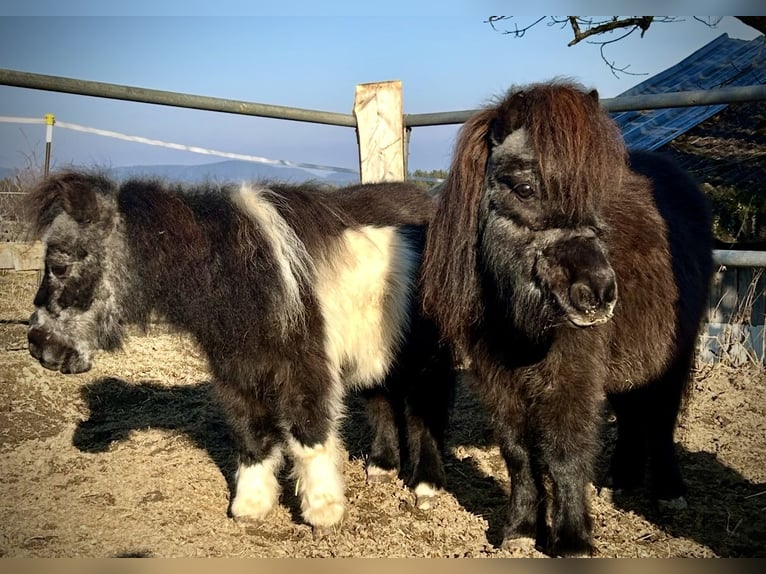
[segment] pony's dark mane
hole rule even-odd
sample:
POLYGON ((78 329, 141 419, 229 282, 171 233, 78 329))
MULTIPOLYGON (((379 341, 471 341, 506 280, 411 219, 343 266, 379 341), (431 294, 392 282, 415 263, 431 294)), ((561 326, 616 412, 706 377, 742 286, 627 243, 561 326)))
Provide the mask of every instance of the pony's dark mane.
POLYGON ((91 223, 94 212, 91 208, 96 201, 98 194, 107 195, 115 193, 116 189, 114 183, 103 174, 96 172, 80 172, 71 170, 61 172, 54 178, 45 181, 34 187, 32 191, 25 197, 24 208, 32 233, 39 236, 48 228, 59 213, 66 210, 79 223, 91 223), (68 193, 68 189, 78 189, 82 193, 74 194, 68 193))
POLYGON ((497 116, 496 108, 489 108, 471 117, 460 130, 448 176, 443 184, 435 217, 429 226, 421 271, 422 304, 425 313, 437 321, 446 340, 454 341, 457 347, 465 343, 470 326, 479 320, 483 309, 478 290, 477 257, 478 215, 480 201, 483 190, 483 178, 476 175, 483 174, 489 154, 488 135, 490 124, 497 116))

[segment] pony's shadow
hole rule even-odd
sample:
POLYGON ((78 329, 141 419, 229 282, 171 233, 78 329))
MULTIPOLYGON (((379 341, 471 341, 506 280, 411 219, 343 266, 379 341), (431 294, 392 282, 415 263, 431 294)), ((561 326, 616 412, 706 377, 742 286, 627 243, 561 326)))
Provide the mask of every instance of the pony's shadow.
MULTIPOLYGON (((672 537, 691 539, 707 547, 720 557, 766 557, 766 514, 766 484, 750 481, 709 452, 693 452, 677 444, 677 451, 688 490, 688 509, 676 511, 662 511, 646 488, 620 493, 608 491, 609 475, 609 461, 616 437, 615 423, 605 422, 602 434, 604 447, 597 463, 595 488, 602 494, 610 494, 614 508, 640 515, 672 537)), ((448 489, 466 510, 485 518, 488 522, 487 537, 489 543, 498 548, 502 542, 510 486, 506 477, 489 476, 472 456, 459 459, 450 453, 462 447, 479 447, 484 449, 494 444, 491 428, 480 404, 471 391, 460 385, 457 398, 460 408, 454 414, 448 438, 448 453, 445 461, 448 489)), ((502 464, 498 452, 496 464, 502 464)))
MULTIPOLYGON (((91 453, 107 452, 111 445, 128 439, 132 432, 151 429, 160 429, 184 434, 195 447, 204 450, 220 470, 231 495, 235 492, 235 475, 237 468, 237 456, 233 439, 223 412, 213 395, 211 382, 187 385, 162 385, 149 381, 130 383, 120 379, 108 377, 90 382, 82 388, 81 394, 88 407, 90 414, 89 418, 79 423, 73 435, 73 445, 81 451, 91 453)), ((288 509, 295 523, 303 523, 300 512, 300 502, 295 495, 294 487, 284 487, 279 501, 288 509)), ((279 479, 284 484, 291 480, 286 468, 279 479)))
MULTIPOLYGON (((148 381, 131 383, 115 378, 102 378, 87 384, 81 391, 90 412, 89 418, 78 425, 73 436, 73 446, 86 453, 107 452, 113 443, 127 440, 133 431, 161 429, 184 434, 196 448, 204 449, 220 470, 232 493, 237 462, 234 442, 222 411, 213 396, 211 383, 167 386, 148 381)), ((766 496, 766 484, 750 482, 711 453, 689 451, 679 446, 680 460, 689 489, 689 509, 665 514, 653 504, 648 493, 642 490, 613 496, 612 501, 616 508, 641 515, 672 536, 692 539, 710 548, 716 555, 724 557, 765 557, 766 521, 763 513, 766 496)), ((505 477, 497 478, 496 466, 503 466, 498 454, 489 475, 472 456, 459 458, 453 454, 457 449, 475 447, 486 449, 495 443, 481 405, 471 393, 459 385, 456 400, 457 404, 448 433, 445 463, 448 490, 465 510, 486 519, 488 543, 500 547, 508 500, 509 484, 505 477)), ((369 447, 370 435, 364 402, 351 395, 342 431, 351 457, 364 457, 369 447)), ((284 487, 280 501, 289 511, 294 522, 301 525, 300 504, 292 487, 284 487)), ((613 429, 606 427, 604 455, 599 459, 597 488, 603 488, 607 474, 608 456, 613 440, 613 429)), ((280 478, 284 483, 289 480, 286 469, 280 478)))

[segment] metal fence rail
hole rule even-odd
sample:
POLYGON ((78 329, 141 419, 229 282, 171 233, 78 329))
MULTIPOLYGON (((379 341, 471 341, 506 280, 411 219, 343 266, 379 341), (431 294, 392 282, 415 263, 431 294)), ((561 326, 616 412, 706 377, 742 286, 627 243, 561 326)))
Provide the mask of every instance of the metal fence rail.
POLYGON ((83 80, 4 69, 0 69, 0 84, 17 87, 34 89, 169 106, 263 117, 341 126, 356 127, 354 115, 266 104, 165 91, 115 84, 83 80))
MULTIPOLYGON (((266 104, 150 89, 131 86, 90 81, 4 69, 0 69, 0 84, 17 87, 59 92, 177 107, 341 126, 356 127, 356 119, 353 114, 347 114, 266 104)), ((703 90, 602 99, 601 104, 608 112, 694 106, 766 100, 766 86, 746 86, 703 90)), ((478 109, 457 111, 415 114, 404 114, 405 127, 433 126, 464 123, 478 109)))
MULTIPOLYGON (((616 98, 608 98, 600 100, 602 107, 609 112, 617 112, 633 110, 641 110, 721 104, 766 100, 766 86, 745 86, 741 87, 720 88, 713 90, 702 90, 634 96, 624 96, 616 98)), ((479 109, 405 115, 405 126, 410 127, 445 125, 463 123, 479 109)))

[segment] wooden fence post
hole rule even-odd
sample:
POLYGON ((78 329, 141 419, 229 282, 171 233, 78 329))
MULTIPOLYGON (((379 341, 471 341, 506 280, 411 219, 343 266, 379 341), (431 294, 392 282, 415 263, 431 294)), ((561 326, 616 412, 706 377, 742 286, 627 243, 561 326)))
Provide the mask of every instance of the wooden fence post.
POLYGON ((402 102, 402 83, 398 80, 392 81, 362 84, 356 85, 354 112, 357 123, 357 134, 359 153, 361 183, 367 183, 386 181, 402 181, 406 178, 405 167, 403 113, 402 102))

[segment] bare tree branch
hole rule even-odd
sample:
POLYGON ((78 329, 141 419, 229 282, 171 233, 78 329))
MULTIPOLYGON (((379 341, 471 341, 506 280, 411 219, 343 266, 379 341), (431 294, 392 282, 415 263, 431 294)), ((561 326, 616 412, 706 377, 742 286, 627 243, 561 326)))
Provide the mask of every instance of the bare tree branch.
POLYGON ((509 20, 513 18, 512 16, 491 16, 483 23, 488 23, 496 31, 503 34, 510 34, 518 38, 522 38, 527 31, 547 18, 545 16, 541 17, 527 26, 520 28, 514 23, 514 30, 499 30, 495 25, 496 22, 503 20, 509 20))
MULTIPOLYGON (((574 38, 568 45, 572 46, 589 37, 623 28, 631 28, 631 32, 640 28, 642 37, 653 21, 654 16, 644 16, 619 19, 619 17, 614 17, 610 21, 596 24, 589 27, 583 32, 578 25, 579 17, 575 16, 569 16, 569 20, 573 30, 574 38)), ((630 34, 625 34, 624 37, 630 34)))
MULTIPOLYGON (((642 38, 653 23, 661 22, 665 23, 682 21, 681 19, 670 16, 639 16, 623 17, 615 16, 599 19, 583 16, 570 16, 562 17, 550 16, 548 25, 558 25, 571 28, 574 37, 567 45, 571 47, 587 39, 587 43, 599 45, 600 53, 602 59, 617 78, 619 73, 631 75, 646 75, 628 71, 629 65, 619 67, 615 62, 608 59, 606 53, 606 46, 621 40, 639 30, 642 38), (618 37, 600 41, 588 40, 593 37, 612 33, 618 30, 626 30, 623 34, 618 37)), ((500 33, 512 35, 517 38, 523 37, 527 31, 541 23, 547 17, 541 17, 527 25, 520 27, 514 22, 512 29, 501 29, 496 23, 512 20, 513 16, 490 16, 486 21, 494 30, 500 33)), ((712 20, 706 24, 713 26, 717 23, 712 20)))

